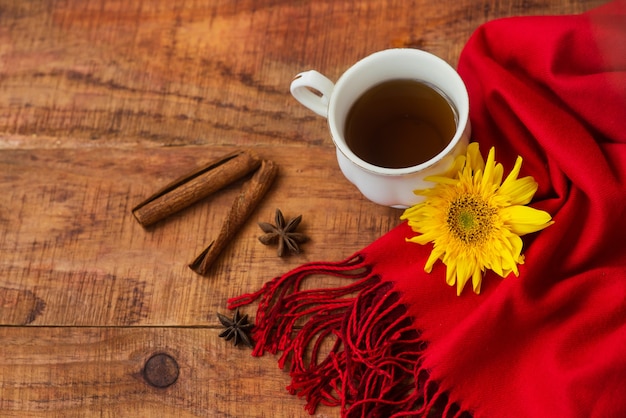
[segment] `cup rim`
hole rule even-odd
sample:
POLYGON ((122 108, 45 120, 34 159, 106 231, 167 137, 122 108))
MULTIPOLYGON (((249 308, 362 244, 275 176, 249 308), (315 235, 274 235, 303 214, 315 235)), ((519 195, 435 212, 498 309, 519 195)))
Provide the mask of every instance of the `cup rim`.
POLYGON ((359 60, 344 72, 336 82, 329 104, 327 121, 333 142, 338 150, 351 162, 362 169, 378 175, 393 176, 412 174, 424 170, 440 161, 453 150, 461 139, 466 129, 469 118, 469 96, 465 84, 456 70, 443 59, 429 52, 413 48, 392 48, 373 53, 359 60), (450 70, 461 88, 461 95, 460 100, 466 107, 467 111, 463 112, 459 111, 457 128, 455 134, 444 149, 427 161, 412 166, 399 168, 392 168, 377 166, 366 161, 357 156, 347 145, 342 132, 337 131, 335 117, 335 112, 337 92, 342 88, 346 81, 366 63, 386 55, 404 55, 408 54, 425 56, 450 70), (342 141, 337 140, 338 135, 342 141))

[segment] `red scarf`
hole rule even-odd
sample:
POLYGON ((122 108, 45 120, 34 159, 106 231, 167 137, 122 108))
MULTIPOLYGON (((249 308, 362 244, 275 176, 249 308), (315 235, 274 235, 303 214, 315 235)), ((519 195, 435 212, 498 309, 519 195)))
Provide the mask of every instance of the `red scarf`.
POLYGON ((477 29, 462 53, 458 68, 469 89, 473 138, 484 152, 495 145, 497 159, 509 171, 518 155, 524 157, 521 176, 532 175, 540 186, 531 206, 549 212, 556 223, 543 231, 523 237, 526 262, 520 266, 520 274, 503 279, 488 271, 479 296, 467 289, 459 296, 445 282, 445 266, 438 261, 430 275, 422 270, 432 247, 404 242, 415 233, 404 223, 341 263, 309 263, 271 281, 258 292, 230 300, 231 309, 260 299, 253 337, 257 343, 253 355, 282 352, 280 367, 288 367, 293 381, 288 390, 307 399, 306 409, 312 414, 318 403, 340 405, 343 417, 426 416, 431 410, 442 416, 509 417, 626 417, 626 1, 618 0, 579 16, 506 18, 490 22, 477 29), (346 278, 345 288, 304 290, 300 284, 318 273, 346 278), (323 339, 335 341, 329 353, 318 346, 323 339))

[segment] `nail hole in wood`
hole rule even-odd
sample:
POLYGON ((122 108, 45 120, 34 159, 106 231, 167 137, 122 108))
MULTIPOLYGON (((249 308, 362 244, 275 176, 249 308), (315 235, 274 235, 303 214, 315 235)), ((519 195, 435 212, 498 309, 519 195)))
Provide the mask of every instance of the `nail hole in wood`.
POLYGON ((143 372, 144 379, 152 386, 159 388, 165 388, 170 386, 177 381, 179 374, 179 367, 174 358, 167 354, 163 353, 159 353, 154 355, 146 361, 143 372))

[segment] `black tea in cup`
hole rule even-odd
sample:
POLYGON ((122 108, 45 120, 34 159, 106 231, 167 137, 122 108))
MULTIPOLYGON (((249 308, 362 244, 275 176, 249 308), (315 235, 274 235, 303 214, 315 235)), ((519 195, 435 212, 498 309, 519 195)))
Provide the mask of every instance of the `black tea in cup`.
POLYGON ((347 116, 344 135, 348 147, 361 159, 376 166, 390 168, 402 168, 414 166, 426 162, 442 151, 454 137, 457 127, 457 117, 455 109, 442 93, 429 85, 417 80, 397 79, 383 82, 371 88, 358 98, 352 106, 347 116))

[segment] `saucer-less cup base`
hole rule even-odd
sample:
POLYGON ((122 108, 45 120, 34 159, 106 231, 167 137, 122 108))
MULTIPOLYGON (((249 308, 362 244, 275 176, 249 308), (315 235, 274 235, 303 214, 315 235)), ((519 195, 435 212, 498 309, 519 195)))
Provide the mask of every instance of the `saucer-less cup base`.
POLYGON ((400 208, 406 208, 422 201, 423 197, 413 194, 414 190, 432 187, 433 183, 425 181, 424 177, 443 173, 450 167, 455 157, 465 152, 470 137, 469 102, 467 91, 463 82, 457 72, 443 60, 427 52, 415 49, 399 48, 377 52, 359 61, 347 70, 335 84, 319 72, 312 70, 298 74, 291 84, 291 94, 303 105, 319 115, 327 118, 332 138, 336 147, 339 166, 346 178, 357 187, 366 198, 378 204, 400 208), (451 101, 456 110, 458 118, 456 133, 446 147, 433 158, 421 164, 405 168, 386 168, 373 165, 361 159, 352 152, 345 142, 344 133, 345 120, 352 105, 365 91, 382 82, 395 79, 411 79, 421 81, 436 87, 451 101))

